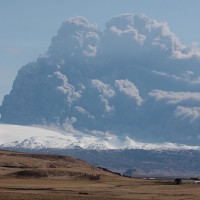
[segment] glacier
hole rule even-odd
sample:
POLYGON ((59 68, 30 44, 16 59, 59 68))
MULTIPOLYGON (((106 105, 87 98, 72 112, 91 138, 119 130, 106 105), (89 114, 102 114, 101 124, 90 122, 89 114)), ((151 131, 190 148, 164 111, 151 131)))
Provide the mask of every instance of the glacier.
POLYGON ((200 146, 188 146, 186 145, 167 142, 163 143, 145 143, 136 141, 128 137, 120 137, 110 133, 95 133, 97 132, 89 133, 73 133, 60 131, 50 130, 44 127, 24 126, 16 125, 0 124, 0 148, 28 149, 38 150, 43 149, 76 149, 78 148, 86 150, 119 150, 132 149, 155 150, 200 150, 200 146))

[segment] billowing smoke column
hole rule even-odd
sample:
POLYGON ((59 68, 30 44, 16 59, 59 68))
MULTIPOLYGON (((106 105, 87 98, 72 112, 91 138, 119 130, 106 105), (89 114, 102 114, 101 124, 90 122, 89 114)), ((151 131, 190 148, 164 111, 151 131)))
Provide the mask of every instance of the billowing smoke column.
POLYGON ((200 49, 196 47, 183 45, 171 31, 166 23, 160 23, 141 14, 124 14, 107 21, 105 31, 100 31, 96 25, 89 23, 84 17, 74 17, 64 22, 53 40, 46 54, 39 57, 36 62, 30 63, 20 69, 14 83, 10 94, 5 96, 0 110, 1 114, 1 121, 5 123, 24 124, 56 125, 62 127, 72 127, 85 132, 93 130, 106 131, 108 130, 118 135, 127 135, 139 140, 153 142, 166 141, 190 144, 199 144, 200 138, 200 49))

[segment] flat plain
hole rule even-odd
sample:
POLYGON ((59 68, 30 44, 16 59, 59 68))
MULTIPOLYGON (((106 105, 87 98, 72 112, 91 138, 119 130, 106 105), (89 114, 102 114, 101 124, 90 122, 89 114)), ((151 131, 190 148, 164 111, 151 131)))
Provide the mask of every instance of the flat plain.
POLYGON ((105 170, 94 167, 81 160, 63 156, 44 155, 19 153, 6 151, 0 151, 0 200, 42 200, 46 199, 53 200, 86 200, 111 200, 118 199, 151 200, 186 200, 184 199, 193 200, 200 199, 200 184, 195 184, 189 180, 185 180, 181 185, 176 185, 173 180, 147 180, 123 177, 105 170))

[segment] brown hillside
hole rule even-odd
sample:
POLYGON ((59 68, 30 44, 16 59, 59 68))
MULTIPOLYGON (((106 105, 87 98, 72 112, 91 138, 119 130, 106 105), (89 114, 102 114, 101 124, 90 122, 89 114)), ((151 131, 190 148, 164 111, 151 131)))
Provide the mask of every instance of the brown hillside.
POLYGON ((0 200, 51 200, 128 200, 132 199, 137 200, 183 200, 187 199, 194 200, 200 199, 200 184, 195 184, 190 180, 183 180, 181 185, 176 185, 173 180, 145 180, 122 177, 115 174, 104 168, 97 168, 88 164, 82 160, 76 159, 70 157, 54 155, 45 155, 33 154, 19 153, 8 151, 0 150, 0 200))
POLYGON ((38 178, 43 177, 56 177, 71 178, 80 177, 92 179, 97 179, 103 175, 113 176, 113 174, 101 169, 92 166, 81 160, 65 156, 55 155, 35 154, 19 153, 10 151, 0 150, 0 177, 15 177, 22 178, 34 177, 38 178))

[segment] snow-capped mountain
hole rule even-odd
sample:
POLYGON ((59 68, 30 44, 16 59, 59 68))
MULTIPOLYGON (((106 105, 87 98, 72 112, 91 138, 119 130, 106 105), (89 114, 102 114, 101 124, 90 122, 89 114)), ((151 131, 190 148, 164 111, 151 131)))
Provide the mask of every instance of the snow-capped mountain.
POLYGON ((146 143, 138 142, 128 137, 120 137, 107 132, 108 133, 92 132, 87 134, 78 132, 75 133, 54 131, 47 129, 39 127, 12 125, 0 124, 0 148, 4 147, 23 149, 75 149, 79 148, 89 150, 117 150, 132 149, 155 150, 200 150, 200 146, 190 146, 172 143, 146 143))
POLYGON ((33 136, 24 142, 24 146, 34 144, 40 146, 50 144, 58 147, 70 147, 76 143, 82 148, 92 148, 97 145, 101 148, 130 148, 139 146, 145 148, 169 147, 174 148, 186 148, 188 147, 163 142, 181 143, 189 145, 200 145, 200 139, 200 61, 200 47, 193 45, 183 45, 177 36, 172 32, 167 24, 150 18, 142 14, 123 14, 112 18, 107 22, 104 30, 100 30, 98 26, 89 22, 83 17, 73 17, 64 22, 53 39, 46 53, 39 56, 37 60, 22 67, 19 71, 10 94, 5 96, 0 111, 2 123, 29 125, 35 124, 48 126, 53 124, 67 131, 70 126, 87 134, 78 136, 70 135, 60 135, 60 138, 52 136, 33 136), (119 137, 104 136, 100 137, 92 134, 98 132, 113 132, 119 137), (133 138, 137 141, 148 142, 146 143, 136 143, 133 138), (150 142, 163 144, 146 144, 150 142), (53 145, 52 142, 60 140, 53 145), (67 123, 67 128, 63 126, 67 123), (127 135, 132 139, 126 138, 127 135))
POLYGON ((16 125, 0 124, 0 148, 4 149, 27 152, 36 153, 67 155, 84 160, 94 165, 107 168, 108 169, 122 173, 127 171, 135 172, 127 175, 138 177, 186 177, 198 177, 200 172, 199 168, 200 162, 199 163, 200 150, 200 146, 190 146, 171 143, 144 143, 135 141, 128 137, 120 137, 109 133, 95 132, 86 134, 73 130, 66 132, 51 130, 39 127, 23 126, 16 125))

